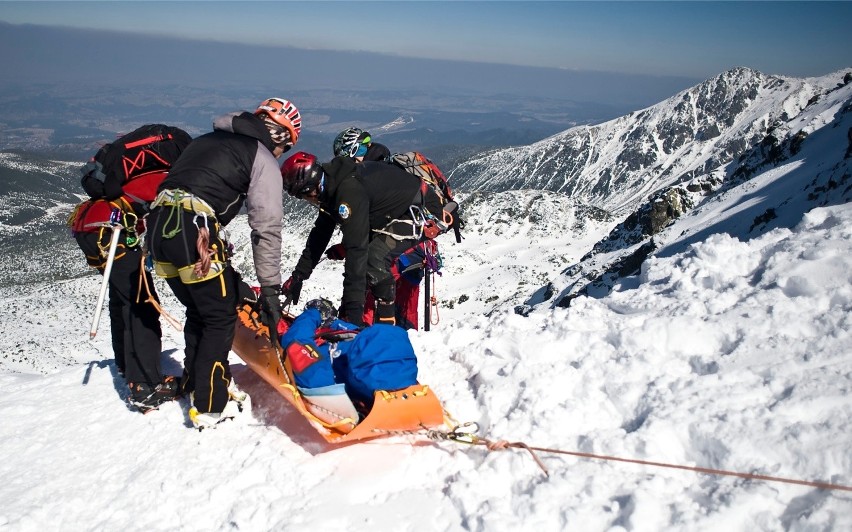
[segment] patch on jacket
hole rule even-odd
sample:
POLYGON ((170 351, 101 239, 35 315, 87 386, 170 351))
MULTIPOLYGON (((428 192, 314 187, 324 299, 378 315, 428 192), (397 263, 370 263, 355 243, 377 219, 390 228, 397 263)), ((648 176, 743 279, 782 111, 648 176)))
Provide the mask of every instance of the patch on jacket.
POLYGON ((341 219, 345 220, 349 218, 351 214, 351 210, 348 204, 346 203, 342 203, 338 208, 338 213, 341 219))

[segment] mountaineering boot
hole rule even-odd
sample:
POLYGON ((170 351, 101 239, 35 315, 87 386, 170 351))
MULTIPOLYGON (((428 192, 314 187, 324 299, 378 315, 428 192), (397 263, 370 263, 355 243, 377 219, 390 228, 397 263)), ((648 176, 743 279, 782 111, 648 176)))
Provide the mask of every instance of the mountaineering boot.
POLYGON ((127 399, 128 403, 144 414, 159 407, 162 402, 156 395, 155 388, 145 383, 129 383, 130 395, 127 399))
POLYGON ((248 410, 250 411, 250 396, 245 392, 238 388, 238 387, 233 379, 231 379, 228 386, 229 402, 232 401, 236 402, 239 406, 239 411, 248 410))
POLYGON ((377 300, 376 305, 376 311, 377 323, 391 325, 395 325, 396 323, 395 313, 396 313, 395 305, 394 301, 388 302, 381 300, 377 300))
POLYGON ((250 411, 251 407, 250 396, 238 388, 232 378, 228 386, 229 399, 222 412, 199 412, 194 405, 194 393, 190 393, 190 398, 193 403, 189 411, 189 415, 194 427, 200 431, 206 428, 214 428, 220 423, 230 419, 234 419, 237 415, 245 410, 250 411))
POLYGON ((168 375, 164 377, 162 382, 157 385, 154 389, 154 392, 157 397, 161 399, 161 402, 165 402, 173 400, 180 396, 180 383, 177 377, 168 375))
POLYGON ((178 389, 178 380, 171 376, 166 376, 162 382, 154 386, 144 383, 129 383, 130 393, 128 401, 131 405, 137 408, 140 412, 145 413, 158 408, 163 403, 173 400, 177 397, 178 389))
POLYGON ((194 406, 190 408, 189 415, 194 427, 200 431, 206 428, 214 428, 220 423, 227 420, 232 419, 240 412, 240 407, 236 401, 229 400, 222 412, 218 413, 212 412, 201 413, 194 406))

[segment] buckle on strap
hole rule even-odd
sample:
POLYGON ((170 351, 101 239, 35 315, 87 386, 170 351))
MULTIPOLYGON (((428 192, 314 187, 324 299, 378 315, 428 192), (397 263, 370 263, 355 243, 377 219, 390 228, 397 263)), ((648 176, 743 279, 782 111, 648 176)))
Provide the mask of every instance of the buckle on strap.
POLYGON ((380 234, 386 235, 394 239, 399 241, 412 239, 419 240, 422 234, 423 226, 411 220, 407 220, 393 219, 381 229, 373 229, 373 232, 380 234), (401 234, 393 231, 395 225, 404 225, 411 226, 411 233, 407 234, 401 234))
POLYGON ((213 208, 205 201, 199 197, 179 189, 165 189, 158 194, 151 206, 151 208, 159 206, 167 206, 180 207, 187 211, 208 216, 215 218, 216 214, 213 208))

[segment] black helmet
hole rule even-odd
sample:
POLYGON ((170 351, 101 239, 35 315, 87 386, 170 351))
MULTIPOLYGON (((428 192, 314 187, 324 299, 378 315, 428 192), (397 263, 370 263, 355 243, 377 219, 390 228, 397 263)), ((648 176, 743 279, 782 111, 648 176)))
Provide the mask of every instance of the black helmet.
POLYGON ((363 156, 366 151, 366 145, 369 141, 369 133, 365 133, 362 129, 355 127, 351 127, 338 134, 333 143, 333 152, 335 156, 345 156, 350 157, 363 156), (358 153, 360 148, 364 153, 358 153), (365 137, 367 140, 365 143, 365 137))
POLYGON ((291 196, 298 197, 304 196, 319 186, 321 179, 323 175, 323 171, 315 155, 305 152, 297 152, 285 161, 281 166, 281 172, 284 188, 291 196))

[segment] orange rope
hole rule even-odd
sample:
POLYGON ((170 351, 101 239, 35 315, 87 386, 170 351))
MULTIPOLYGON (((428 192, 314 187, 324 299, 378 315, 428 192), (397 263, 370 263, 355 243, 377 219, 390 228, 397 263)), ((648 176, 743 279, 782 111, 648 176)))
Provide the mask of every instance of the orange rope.
POLYGON ((535 453, 534 450, 522 442, 508 442, 504 440, 500 440, 496 442, 492 442, 487 440, 481 440, 483 444, 485 444, 487 449, 490 451, 502 450, 511 447, 522 448, 528 451, 539 467, 541 468, 545 475, 549 477, 549 472, 535 453))
MULTIPOLYGON (((145 259, 144 253, 140 261, 140 277, 139 286, 144 289, 147 294, 147 297, 144 302, 152 304, 165 321, 177 331, 183 331, 183 324, 163 309, 157 300, 153 297, 145 272, 145 267, 144 263, 145 259)), ((138 305, 142 291, 141 289, 137 293, 136 302, 138 305)))
POLYGON ((436 290, 435 287, 435 276, 434 272, 432 273, 427 273, 427 275, 432 275, 432 279, 431 288, 432 293, 430 296, 430 304, 434 310, 434 312, 430 312, 430 321, 431 325, 438 325, 440 322, 439 307, 437 297, 434 295, 436 290))
POLYGON ((522 442, 510 442, 503 440, 493 442, 483 438, 474 437, 469 441, 462 439, 457 441, 479 445, 484 445, 489 451, 502 450, 508 448, 521 448, 528 451, 545 474, 549 476, 547 470, 534 452, 544 452, 569 455, 584 458, 631 463, 652 466, 684 470, 713 475, 732 476, 752 480, 759 480, 777 482, 815 487, 820 489, 848 491, 852 492, 852 486, 838 484, 821 481, 812 481, 795 479, 751 473, 745 473, 719 469, 689 466, 658 462, 579 452, 566 451, 557 449, 529 446, 522 442))
POLYGON ((196 244, 199 260, 195 263, 193 273, 198 277, 205 277, 209 272, 211 265, 211 257, 215 251, 209 247, 210 241, 210 235, 209 230, 206 226, 198 228, 198 236, 196 244))

